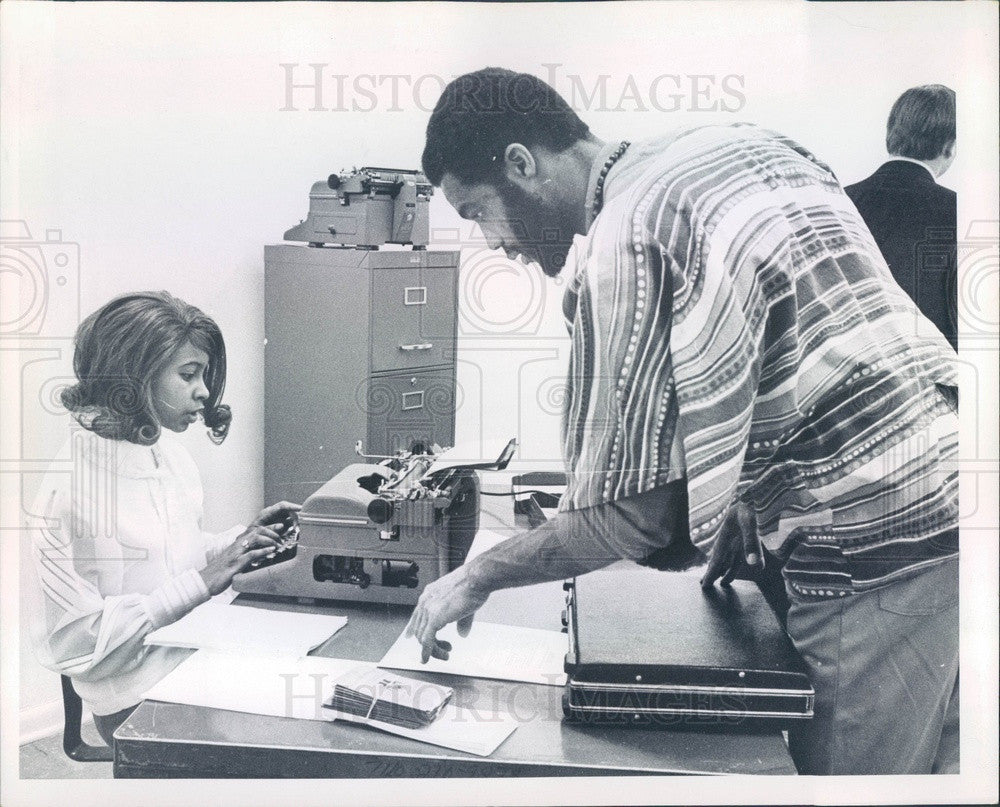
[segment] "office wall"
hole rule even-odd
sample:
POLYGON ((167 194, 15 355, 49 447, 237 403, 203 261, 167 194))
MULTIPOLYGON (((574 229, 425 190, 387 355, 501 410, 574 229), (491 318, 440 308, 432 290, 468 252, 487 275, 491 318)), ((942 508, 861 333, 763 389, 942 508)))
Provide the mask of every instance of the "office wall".
MULTIPOLYGON (((363 165, 418 166, 427 116, 444 79, 491 63, 550 77, 602 139, 642 138, 676 126, 739 120, 754 121, 792 136, 826 160, 845 183, 863 178, 881 162, 886 111, 903 88, 938 81, 958 89, 962 116, 978 111, 962 104, 982 38, 951 5, 924 7, 918 16, 909 4, 842 7, 824 4, 667 5, 629 6, 528 5, 515 7, 412 4, 384 7, 281 4, 250 5, 60 4, 3 5, 13 46, 3 54, 3 211, 5 238, 28 227, 35 241, 78 244, 79 264, 70 263, 68 284, 51 286, 45 323, 20 349, 40 359, 27 374, 17 367, 18 392, 3 392, 22 429, 4 444, 12 459, 41 458, 59 441, 59 416, 35 403, 68 373, 69 338, 78 318, 123 291, 163 287, 205 309, 220 322, 230 351, 228 398, 236 414, 231 437, 221 448, 194 433, 185 438, 204 474, 207 526, 218 529, 246 518, 262 504, 263 248, 306 215, 310 183, 340 169, 363 165), (927 49, 927 40, 947 38, 950 46, 927 49)), ((430 213, 439 246, 464 246, 460 318, 458 439, 519 435, 522 462, 544 465, 558 458, 559 382, 567 346, 559 309, 560 284, 484 250, 477 234, 436 195, 430 213)), ((21 712, 51 707, 57 679, 38 670, 21 635, 21 712)), ((962 145, 945 185, 969 187, 984 164, 970 164, 962 145)), ((27 511, 36 477, 25 465, 17 507, 27 511)), ((5 287, 6 305, 31 306, 31 289, 5 287)), ((18 521, 7 512, 5 539, 16 533, 18 521)), ((5 609, 15 596, 5 587, 5 609)))

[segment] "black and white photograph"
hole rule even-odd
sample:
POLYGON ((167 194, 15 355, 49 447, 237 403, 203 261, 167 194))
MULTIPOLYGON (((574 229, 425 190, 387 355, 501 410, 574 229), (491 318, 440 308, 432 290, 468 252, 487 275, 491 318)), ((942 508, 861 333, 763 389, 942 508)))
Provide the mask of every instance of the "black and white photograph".
POLYGON ((0 803, 22 805, 340 805, 995 804, 998 797, 998 591, 1000 587, 1000 117, 996 2, 807 2, 803 0, 600 0, 593 2, 5 2, 0 7, 0 680, 0 803))

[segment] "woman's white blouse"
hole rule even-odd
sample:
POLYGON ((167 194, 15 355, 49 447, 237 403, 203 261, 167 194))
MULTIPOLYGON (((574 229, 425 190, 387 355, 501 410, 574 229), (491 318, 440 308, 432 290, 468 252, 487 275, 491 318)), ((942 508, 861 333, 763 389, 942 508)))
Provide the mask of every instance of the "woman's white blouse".
POLYGON ((203 491, 196 464, 175 436, 165 432, 153 447, 106 439, 78 427, 43 480, 33 511, 38 521, 31 526, 32 556, 36 575, 31 612, 32 636, 42 665, 73 678, 74 687, 94 714, 110 714, 139 703, 144 692, 191 653, 185 649, 143 646, 144 636, 159 627, 172 622, 209 598, 209 593, 198 571, 244 529, 238 526, 216 536, 201 530, 203 491))

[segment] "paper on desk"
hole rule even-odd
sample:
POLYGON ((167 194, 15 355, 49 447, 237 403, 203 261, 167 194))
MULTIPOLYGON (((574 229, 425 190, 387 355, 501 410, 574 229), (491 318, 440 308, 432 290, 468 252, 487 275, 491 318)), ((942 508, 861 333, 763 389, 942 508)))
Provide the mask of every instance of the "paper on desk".
POLYGON ((145 699, 256 714, 314 720, 360 722, 382 731, 439 746, 483 756, 491 754, 518 726, 507 713, 495 712, 485 721, 480 710, 473 714, 450 705, 445 706, 434 723, 420 729, 407 729, 326 709, 322 705, 331 695, 338 678, 349 674, 360 666, 358 661, 310 656, 301 658, 241 655, 200 650, 192 655, 144 694, 145 699))
POLYGON ((169 646, 247 654, 281 655, 297 657, 304 656, 327 640, 347 623, 346 617, 281 611, 219 603, 213 600, 200 605, 179 620, 154 631, 146 637, 145 643, 169 646))
POLYGON ((561 632, 480 622, 474 622, 469 637, 459 637, 455 624, 450 624, 438 632, 438 638, 449 641, 453 647, 448 662, 432 658, 424 665, 420 661, 421 647, 414 637, 400 636, 378 664, 379 667, 406 670, 416 670, 466 676, 560 686, 567 682, 563 667, 567 644, 567 637, 561 632))
POLYGON ((334 713, 338 721, 361 723, 394 734, 426 743, 481 756, 489 756, 517 727, 517 722, 510 714, 494 712, 488 721, 483 721, 479 715, 449 704, 444 706, 435 721, 427 726, 415 729, 409 729, 340 712, 334 713))
POLYGON ((509 534, 503 534, 487 528, 481 528, 477 533, 467 553, 464 563, 468 563, 477 556, 519 533, 513 532, 509 534))
POLYGON ((270 716, 330 721, 331 717, 321 706, 333 689, 336 679, 357 666, 357 661, 310 656, 299 658, 236 654, 199 650, 184 661, 143 695, 147 699, 270 716))

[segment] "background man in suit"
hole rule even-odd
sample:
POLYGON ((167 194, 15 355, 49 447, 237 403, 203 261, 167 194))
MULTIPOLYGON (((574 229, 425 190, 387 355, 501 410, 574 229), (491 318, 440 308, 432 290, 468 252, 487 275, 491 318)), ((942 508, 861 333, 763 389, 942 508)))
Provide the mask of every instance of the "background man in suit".
POLYGON ((898 283, 916 303, 921 311, 957 350, 957 276, 956 193, 935 182, 950 166, 955 156, 956 122, 956 96, 954 91, 942 85, 929 85, 907 89, 893 105, 887 124, 886 147, 892 158, 866 179, 844 189, 858 208, 898 283))

